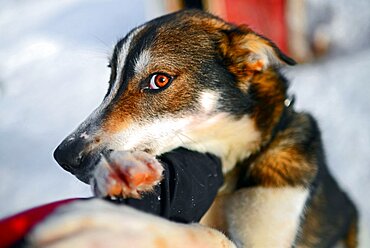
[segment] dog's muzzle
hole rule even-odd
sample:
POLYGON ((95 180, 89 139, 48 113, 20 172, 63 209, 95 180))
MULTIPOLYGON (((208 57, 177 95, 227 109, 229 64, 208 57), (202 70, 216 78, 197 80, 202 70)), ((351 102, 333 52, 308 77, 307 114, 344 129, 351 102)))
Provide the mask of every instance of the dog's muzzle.
POLYGON ((88 184, 92 174, 92 173, 96 165, 100 158, 101 150, 99 149, 95 149, 92 151, 86 151, 89 146, 91 145, 89 140, 78 136, 74 134, 71 134, 57 147, 53 154, 55 159, 62 168, 70 172, 76 176, 80 180, 88 184))

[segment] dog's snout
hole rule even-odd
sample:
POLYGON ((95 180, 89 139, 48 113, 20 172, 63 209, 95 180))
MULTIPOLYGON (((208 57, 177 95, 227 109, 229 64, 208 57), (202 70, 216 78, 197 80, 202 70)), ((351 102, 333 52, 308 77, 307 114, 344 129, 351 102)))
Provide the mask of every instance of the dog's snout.
POLYGON ((83 153, 84 149, 86 146, 86 140, 81 138, 80 139, 68 138, 67 138, 58 146, 54 152, 54 157, 58 164, 66 170, 72 172, 78 167, 80 166, 83 157, 83 153))

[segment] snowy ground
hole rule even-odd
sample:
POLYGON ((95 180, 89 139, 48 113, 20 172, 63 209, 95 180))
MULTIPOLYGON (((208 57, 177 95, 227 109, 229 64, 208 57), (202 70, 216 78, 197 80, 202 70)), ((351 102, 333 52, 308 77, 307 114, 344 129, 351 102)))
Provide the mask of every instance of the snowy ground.
MULTIPOLYGON (((149 0, 122 1, 74 0, 58 1, 0 0, 0 165, 0 217, 37 205, 56 200, 78 196, 90 196, 90 189, 59 167, 52 158, 52 151, 63 138, 79 124, 101 101, 107 87, 108 71, 106 67, 108 54, 115 41, 133 27, 160 13, 162 9, 149 0)), ((347 6, 346 1, 336 1, 334 16, 326 27, 332 34, 336 49, 329 59, 313 64, 303 65, 287 70, 287 74, 292 81, 291 92, 296 94, 296 108, 311 111, 318 119, 322 128, 324 141, 331 170, 357 203, 361 211, 362 247, 369 247, 370 219, 370 199, 367 194, 370 189, 370 98, 370 34, 370 14, 365 12, 370 6, 366 1, 357 1, 355 5, 347 6)), ((311 0, 312 4, 317 4, 318 0, 311 0)), ((325 1, 332 6, 334 1, 325 1)))

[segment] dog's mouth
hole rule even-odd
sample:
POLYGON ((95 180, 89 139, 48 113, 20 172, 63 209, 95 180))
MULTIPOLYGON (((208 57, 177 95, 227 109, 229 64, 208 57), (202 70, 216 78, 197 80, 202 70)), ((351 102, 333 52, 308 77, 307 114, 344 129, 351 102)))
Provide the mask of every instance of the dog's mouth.
POLYGON ((75 176, 81 181, 87 184, 90 184, 90 181, 93 175, 93 173, 95 169, 101 158, 101 153, 92 153, 85 155, 82 159, 80 165, 72 170, 70 170, 70 174, 71 173, 75 176))

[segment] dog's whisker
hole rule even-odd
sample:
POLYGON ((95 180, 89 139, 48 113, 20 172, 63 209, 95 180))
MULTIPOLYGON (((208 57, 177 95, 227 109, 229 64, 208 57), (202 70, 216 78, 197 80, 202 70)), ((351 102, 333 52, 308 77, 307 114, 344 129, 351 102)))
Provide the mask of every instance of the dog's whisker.
POLYGON ((182 140, 184 145, 188 143, 193 144, 193 143, 197 143, 195 140, 182 133, 181 131, 176 131, 175 134, 182 140), (182 136, 184 139, 185 137, 188 141, 189 142, 184 142, 183 139, 180 138, 182 136))
POLYGON ((185 144, 185 143, 178 134, 179 133, 175 133, 176 136, 180 141, 184 146, 185 144))
POLYGON ((205 148, 203 147, 205 146, 200 143, 196 141, 188 136, 184 134, 180 131, 177 131, 176 134, 179 135, 180 135, 190 141, 191 142, 185 143, 183 142, 184 145, 189 144, 195 144, 203 148, 205 148))

